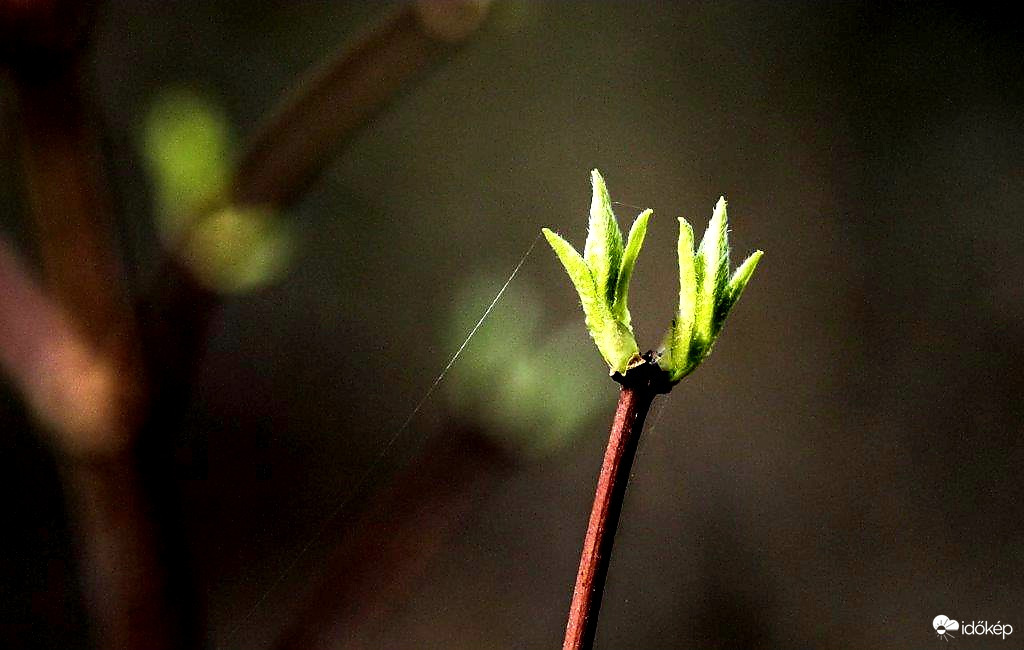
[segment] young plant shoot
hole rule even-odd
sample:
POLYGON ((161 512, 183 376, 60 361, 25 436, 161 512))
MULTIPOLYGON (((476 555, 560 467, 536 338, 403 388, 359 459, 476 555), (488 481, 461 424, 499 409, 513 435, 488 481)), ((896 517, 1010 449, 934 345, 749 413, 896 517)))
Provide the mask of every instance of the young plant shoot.
POLYGON ((695 370, 710 353, 728 315, 751 278, 763 253, 759 250, 750 255, 731 275, 730 270, 726 200, 720 197, 698 249, 694 250, 693 229, 685 219, 679 218, 678 254, 680 285, 678 307, 660 349, 641 354, 633 333, 627 302, 630 281, 653 210, 644 210, 635 220, 625 241, 612 210, 609 193, 601 174, 592 170, 593 193, 587 237, 582 255, 562 237, 545 227, 542 231, 567 272, 578 293, 589 332, 615 380, 622 386, 600 475, 582 554, 562 650, 577 650, 592 647, 608 564, 625 490, 644 421, 656 394, 666 393, 683 378, 695 370))

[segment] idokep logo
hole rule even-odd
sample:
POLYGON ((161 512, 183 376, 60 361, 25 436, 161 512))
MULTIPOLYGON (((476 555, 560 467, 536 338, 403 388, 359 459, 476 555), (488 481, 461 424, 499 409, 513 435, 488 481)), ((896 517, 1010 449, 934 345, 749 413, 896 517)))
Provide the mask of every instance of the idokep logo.
POLYGON ((956 620, 940 614, 934 618, 932 624, 936 634, 939 638, 945 641, 956 637, 951 633, 957 631, 964 636, 980 636, 984 635, 999 636, 1004 640, 1013 633, 1013 626, 1009 624, 1004 624, 999 621, 991 624, 987 621, 972 621, 961 624, 956 620))
POLYGON ((950 632, 959 630, 959 625, 958 621, 951 619, 944 615, 939 615, 934 618, 932 624, 937 636, 943 640, 947 641, 951 638, 955 638, 950 632))

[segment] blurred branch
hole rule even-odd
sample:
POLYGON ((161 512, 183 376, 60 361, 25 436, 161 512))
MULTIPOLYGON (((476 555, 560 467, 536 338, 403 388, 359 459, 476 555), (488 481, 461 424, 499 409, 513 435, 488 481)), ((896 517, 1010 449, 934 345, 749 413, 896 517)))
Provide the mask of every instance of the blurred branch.
POLYGON ((0 2, 0 34, 5 42, 0 53, 12 71, 20 121, 20 149, 26 197, 35 228, 46 292, 38 288, 7 246, 0 247, 0 272, 6 292, 0 303, 0 336, 6 349, 0 360, 22 390, 55 444, 80 544, 80 569, 94 637, 101 648, 179 648, 174 639, 180 624, 165 593, 166 583, 154 520, 136 463, 135 445, 146 402, 144 376, 134 318, 124 283, 102 169, 103 163, 79 78, 81 54, 92 26, 90 3, 48 2, 0 2))
POLYGON ((284 206, 296 198, 342 142, 384 107, 386 103, 418 73, 451 49, 453 44, 469 35, 483 19, 486 5, 478 0, 420 1, 397 8, 376 27, 337 54, 299 83, 253 137, 236 170, 233 185, 233 201, 240 204, 284 206))
MULTIPOLYGON (((21 147, 27 199, 34 222, 46 288, 67 315, 73 329, 81 335, 79 351, 93 359, 92 370, 104 374, 103 380, 92 383, 98 393, 79 392, 78 398, 97 407, 105 405, 104 413, 96 412, 97 424, 88 432, 65 429, 56 431, 63 451, 94 454, 115 453, 129 446, 142 404, 141 374, 133 319, 123 282, 123 274, 110 230, 111 223, 95 136, 88 128, 75 66, 70 64, 60 71, 35 77, 15 75, 21 122, 21 147)), ((52 422, 54 413, 44 418, 52 422)))
MULTIPOLYGON (((168 575, 162 561, 152 500, 139 469, 139 441, 160 445, 160 439, 175 422, 190 388, 192 371, 210 319, 221 299, 197 281, 174 250, 161 267, 152 293, 140 303, 141 332, 128 305, 121 266, 115 251, 101 162, 80 87, 77 62, 91 30, 93 11, 68 0, 0 1, 0 57, 12 70, 20 108, 24 178, 37 235, 48 296, 34 284, 6 246, 0 248, 0 276, 11 289, 0 300, 0 363, 11 373, 51 432, 66 463, 65 483, 77 508, 87 603, 104 647, 178 648, 185 624, 167 594, 168 575)), ((229 183, 232 205, 281 208, 296 198, 340 144, 385 105, 408 81, 475 29, 484 15, 484 1, 421 1, 398 8, 377 27, 300 85, 257 133, 229 183)))
POLYGON ((42 77, 52 71, 64 68, 70 59, 74 59, 88 41, 99 3, 76 0, 0 0, 0 63, 4 64, 23 77, 42 77))
POLYGON ((109 436, 117 416, 117 405, 113 396, 114 372, 109 364, 75 328, 62 308, 44 292, 5 241, 0 240, 0 335, 0 364, 48 430, 57 436, 59 448, 83 454, 112 445, 104 440, 109 436))
POLYGON ((158 551, 161 545, 157 528, 152 521, 133 454, 126 453, 100 458, 74 458, 64 467, 65 479, 71 491, 79 537, 83 540, 81 555, 83 586, 99 647, 114 649, 144 648, 158 650, 187 647, 178 640, 186 633, 166 596, 168 578, 158 551))
MULTIPOLYGON (((487 2, 476 0, 421 0, 396 8, 374 28, 326 62, 293 89, 252 138, 229 182, 231 204, 279 210, 294 201, 342 144, 375 115, 423 69, 436 62, 476 28, 484 17, 487 2)), ((209 322, 222 303, 222 297, 200 281, 190 265, 185 246, 192 235, 186 231, 159 267, 152 287, 139 304, 143 343, 154 396, 146 429, 150 433, 171 428, 178 419, 190 392, 193 373, 207 334, 209 322)), ((334 611, 318 610, 315 602, 307 615, 312 629, 335 628, 334 611)), ((348 573, 346 560, 340 558, 341 569, 327 572, 329 577, 348 573)), ((325 593, 336 593, 339 585, 325 580, 325 593)), ((306 638, 300 629, 294 633, 298 639, 306 638)))
MULTIPOLYGON (((431 63, 435 63, 477 27, 485 15, 487 3, 480 0, 422 0, 397 7, 374 28, 340 52, 298 84, 251 139, 229 183, 232 203, 282 209, 295 200, 348 137, 386 106, 387 101, 431 63)), ((171 349, 162 338, 169 327, 160 319, 167 319, 174 330, 191 324, 203 328, 220 302, 220 296, 194 279, 183 250, 175 250, 160 268, 148 296, 142 300, 143 322, 162 330, 144 332, 146 349, 162 350, 165 361, 176 366, 164 365, 162 369, 182 378, 171 385, 185 382, 206 333, 201 329, 188 340, 173 341, 185 347, 171 349)), ((185 232, 178 246, 188 241, 189 235, 185 232)))
POLYGON ((382 642, 377 637, 395 612, 402 608, 438 553, 449 544, 477 503, 481 492, 493 487, 498 478, 512 467, 512 460, 508 453, 482 434, 473 430, 460 433, 446 432, 434 440, 345 528, 351 532, 342 538, 326 563, 318 571, 317 585, 275 646, 276 650, 340 650, 376 647, 382 642))
MULTIPOLYGON (((420 71, 452 49, 453 44, 469 35, 483 19, 487 3, 476 0, 422 0, 398 7, 354 44, 346 47, 294 89, 254 135, 230 181, 233 203, 282 209, 302 191, 340 144, 386 105, 387 101, 420 71)), ((208 325, 222 303, 222 296, 200 281, 185 252, 191 234, 185 231, 159 266, 149 291, 141 299, 138 306, 152 398, 144 431, 159 445, 159 432, 175 427, 190 393, 194 371, 207 336, 208 325)))

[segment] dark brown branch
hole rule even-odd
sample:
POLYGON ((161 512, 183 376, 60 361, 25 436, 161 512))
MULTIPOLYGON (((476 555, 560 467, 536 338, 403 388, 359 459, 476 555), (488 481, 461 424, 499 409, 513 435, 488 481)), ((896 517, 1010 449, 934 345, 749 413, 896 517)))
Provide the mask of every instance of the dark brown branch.
POLYGON ((434 557, 448 544, 479 501, 476 495, 492 487, 512 466, 509 456, 491 440, 476 432, 455 433, 446 432, 433 441, 390 481, 389 487, 373 498, 367 507, 344 527, 349 533, 341 536, 330 558, 318 571, 318 585, 275 646, 277 650, 340 650, 376 647, 382 642, 377 637, 393 613, 403 607, 418 581, 428 569, 434 557))
POLYGON ((129 449, 122 449, 123 440, 113 447, 95 442, 106 439, 110 420, 120 407, 114 398, 117 376, 95 356, 91 346, 72 326, 63 309, 43 292, 4 241, 0 243, 0 367, 12 378, 45 428, 53 433, 62 462, 62 476, 75 516, 85 597, 99 641, 107 648, 167 648, 173 623, 161 603, 160 567, 156 563, 154 531, 143 505, 141 484, 129 449))
POLYGON ((81 398, 95 405, 96 426, 87 431, 55 431, 64 450, 90 454, 116 452, 131 444, 131 437, 141 411, 142 392, 137 341, 114 238, 97 143, 86 116, 75 65, 33 79, 15 75, 21 121, 21 146, 27 199, 33 217, 47 291, 63 309, 86 346, 96 381, 89 386, 106 394, 83 392, 81 398))
MULTIPOLYGON (((29 389, 39 363, 69 368, 56 392, 89 416, 67 422, 58 399, 34 399, 35 409, 50 410, 42 415, 65 462, 67 486, 77 511, 89 605, 101 643, 107 647, 175 648, 174 630, 180 624, 164 592, 166 577, 158 556, 156 531, 134 453, 141 428, 151 440, 167 429, 182 402, 209 317, 220 301, 186 274, 178 259, 166 264, 154 298, 144 302, 145 372, 111 229, 101 162, 82 99, 75 62, 88 36, 92 11, 70 11, 91 3, 57 2, 16 3, 0 0, 0 58, 12 68, 20 102, 25 185, 38 236, 45 279, 54 304, 23 282, 39 310, 50 314, 54 329, 30 342, 28 355, 15 353, 2 360, 8 372, 23 372, 17 383, 29 389), (147 388, 158 390, 147 403, 147 388)), ((421 2, 400 8, 386 22, 302 87, 255 137, 232 182, 233 201, 281 207, 300 192, 340 142, 383 106, 411 77, 478 25, 484 2, 421 2)), ((22 336, 26 331, 14 313, 0 317, 0 335, 22 336)), ((0 307, 18 310, 16 299, 0 307)))
MULTIPOLYGON (((54 51, 39 61, 16 57, 13 77, 18 100, 24 184, 35 229, 48 297, 8 260, 8 275, 23 275, 19 295, 1 306, 6 311, 29 307, 44 318, 25 352, 4 364, 13 374, 42 366, 54 370, 48 378, 18 378, 57 452, 79 542, 85 601, 99 648, 152 648, 158 650, 182 647, 173 640, 182 624, 166 596, 166 580, 153 513, 136 463, 135 446, 146 408, 146 389, 133 311, 128 300, 103 177, 103 162, 79 80, 76 50, 54 51)), ((9 333, 21 334, 17 312, 0 317, 9 333)), ((50 5, 40 2, 38 19, 53 18, 60 30, 60 14, 45 14, 50 5)))
POLYGON ((163 650, 186 647, 175 641, 181 634, 181 622, 166 602, 166 576, 157 550, 160 546, 157 529, 153 526, 134 458, 130 455, 99 458, 66 458, 63 468, 75 513, 75 527, 82 542, 79 551, 85 599, 90 611, 95 636, 100 648, 163 650))
MULTIPOLYGON (((239 205, 257 205, 278 209, 286 208, 298 196, 349 137, 387 105, 388 101, 429 65, 440 61, 453 44, 469 35, 483 19, 486 3, 472 0, 421 1, 400 6, 353 45, 348 46, 295 87, 251 139, 230 182, 230 200, 239 205)), ((174 428, 187 401, 195 368, 206 337, 209 322, 222 303, 221 296, 198 281, 181 252, 173 249, 159 266, 155 281, 138 307, 153 398, 144 431, 159 446, 159 432, 174 428)), ((315 610, 304 615, 312 629, 334 626, 329 612, 315 610)), ((327 585, 324 591, 334 594, 337 585, 327 585)))
POLYGON ((617 378, 623 383, 599 477, 584 543, 566 629, 563 650, 589 650, 593 645, 604 586, 619 518, 631 469, 646 416, 656 395, 669 390, 664 373, 650 361, 617 378))
MULTIPOLYGON (((388 101, 428 66, 441 61, 454 44, 468 36, 483 20, 487 3, 479 0, 422 0, 401 5, 352 45, 347 45, 294 88, 252 137, 231 180, 231 200, 238 205, 259 205, 276 209, 287 208, 350 136, 386 106, 388 101)), ((181 251, 170 251, 141 306, 146 348, 160 353, 161 382, 172 388, 187 385, 211 317, 221 303, 221 297, 192 277, 181 251), (174 336, 174 331, 190 331, 187 337, 174 336)), ((180 241, 188 241, 187 232, 180 241)))
POLYGON ((36 417, 68 447, 92 448, 87 442, 103 437, 107 422, 115 406, 112 402, 112 391, 105 388, 111 380, 109 370, 95 358, 91 345, 73 326, 65 311, 46 294, 6 242, 0 240, 0 328, 0 366, 24 397, 36 417))
POLYGON ((37 78, 66 67, 69 60, 76 58, 89 39, 99 3, 76 0, 0 0, 0 65, 5 65, 20 75, 37 78))
POLYGON ((236 171, 233 186, 233 201, 238 204, 282 207, 293 201, 342 143, 381 109, 385 103, 419 73, 451 48, 451 44, 469 34, 483 18, 483 3, 463 0, 442 2, 435 1, 404 4, 351 46, 346 47, 296 87, 252 139, 236 171))

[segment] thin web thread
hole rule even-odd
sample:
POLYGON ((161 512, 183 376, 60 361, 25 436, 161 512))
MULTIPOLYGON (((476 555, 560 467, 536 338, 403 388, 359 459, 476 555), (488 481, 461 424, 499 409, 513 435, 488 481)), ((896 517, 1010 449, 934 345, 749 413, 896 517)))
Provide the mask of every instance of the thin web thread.
POLYGON ((646 454, 643 453, 647 440, 651 438, 658 426, 664 413, 667 402, 666 396, 658 395, 654 400, 648 420, 651 423, 643 429, 638 443, 637 450, 632 470, 630 475, 632 479, 646 454))
POLYGON ((540 237, 539 233, 532 242, 504 284, 499 290, 494 298, 462 343, 436 378, 427 391, 417 404, 393 438, 389 446, 411 422, 442 381, 463 351, 490 314, 521 268, 533 250, 540 237))
POLYGON ((618 205, 634 209, 641 210, 646 209, 639 206, 619 201, 612 201, 611 203, 614 205, 618 205))
POLYGON ((660 400, 656 400, 654 407, 654 414, 653 421, 650 426, 646 431, 646 437, 650 437, 658 427, 664 414, 667 401, 664 397, 660 400))
POLYGON ((366 483, 379 469, 388 453, 433 394, 496 306, 523 266, 541 237, 539 233, 531 243, 493 299, 462 343, 451 357, 399 428, 393 433, 377 456, 357 482, 347 498, 340 500, 318 527, 307 543, 297 552, 247 613, 226 635, 223 643, 227 644, 250 621, 266 600, 276 589, 294 570, 299 562, 326 531, 329 526, 344 510, 356 495, 361 493, 366 483))

